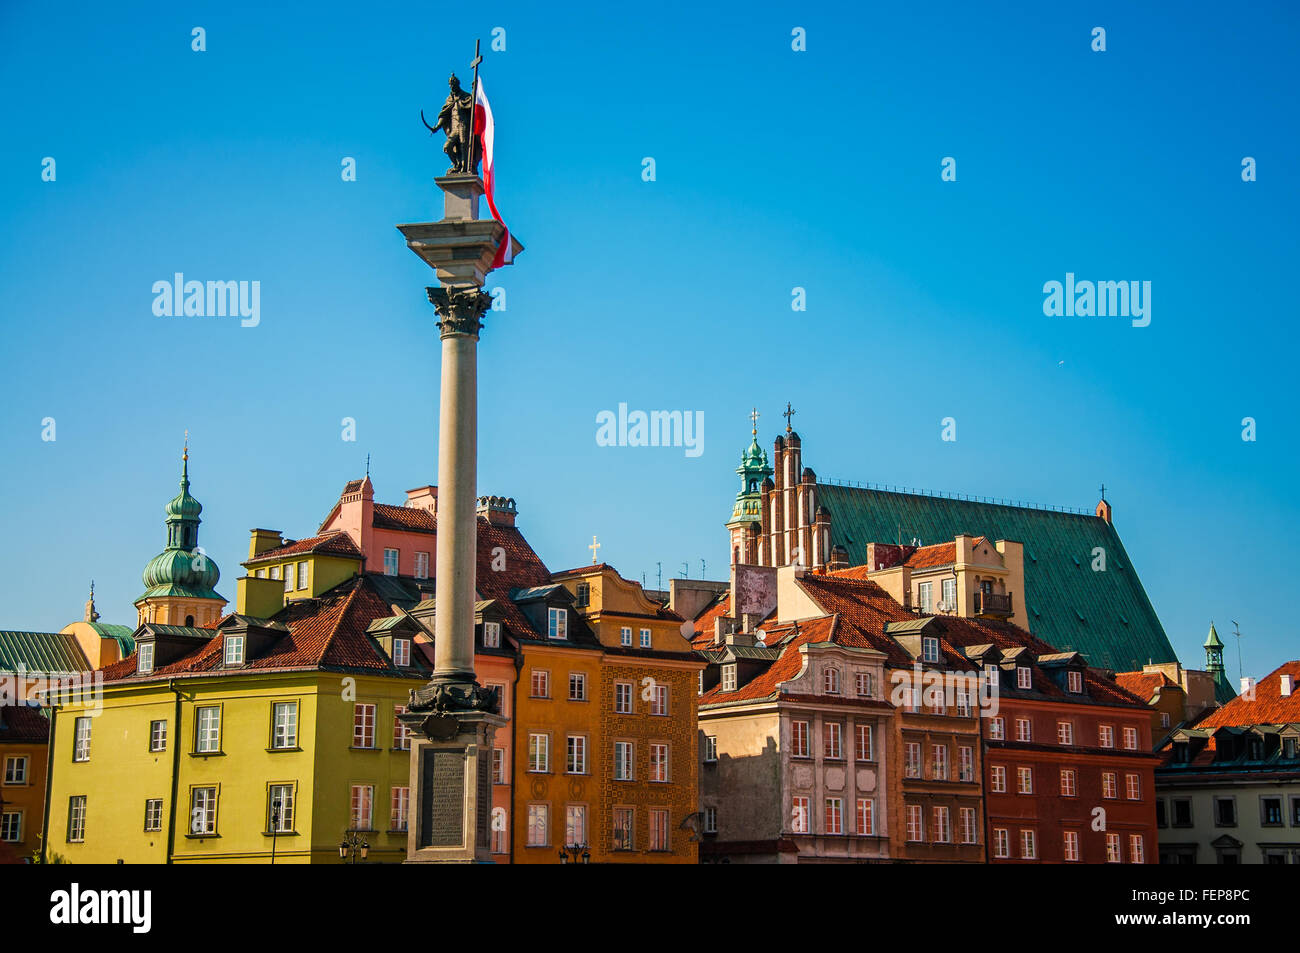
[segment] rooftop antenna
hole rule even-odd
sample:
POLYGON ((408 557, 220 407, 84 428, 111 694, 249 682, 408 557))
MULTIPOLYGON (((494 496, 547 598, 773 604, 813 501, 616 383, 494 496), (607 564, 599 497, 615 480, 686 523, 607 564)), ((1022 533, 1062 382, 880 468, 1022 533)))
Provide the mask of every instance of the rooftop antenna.
POLYGON ((701 573, 701 579, 705 579, 707 575, 706 568, 706 561, 702 556, 701 561, 702 570, 701 573))
POLYGON ((685 560, 682 564, 683 568, 682 574, 682 578, 688 578, 689 564, 685 560))
POLYGON ((662 591, 662 563, 660 560, 657 564, 657 589, 662 591))
POLYGON ((1241 647, 1240 639, 1241 635, 1238 624, 1235 620, 1231 620, 1234 626, 1234 634, 1236 637, 1236 641, 1238 650, 1239 672, 1239 685, 1243 674, 1241 647))
POLYGON ((370 453, 367 453, 366 462, 366 477, 370 477, 370 453))

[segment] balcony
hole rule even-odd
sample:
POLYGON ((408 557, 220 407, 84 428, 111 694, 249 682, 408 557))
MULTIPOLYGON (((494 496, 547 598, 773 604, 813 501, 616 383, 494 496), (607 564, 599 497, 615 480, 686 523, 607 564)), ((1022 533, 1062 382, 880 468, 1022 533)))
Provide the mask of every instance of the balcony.
POLYGON ((989 616, 1001 618, 1008 618, 1013 614, 1012 601, 1012 593, 1002 594, 976 591, 974 595, 974 615, 979 616, 989 616))

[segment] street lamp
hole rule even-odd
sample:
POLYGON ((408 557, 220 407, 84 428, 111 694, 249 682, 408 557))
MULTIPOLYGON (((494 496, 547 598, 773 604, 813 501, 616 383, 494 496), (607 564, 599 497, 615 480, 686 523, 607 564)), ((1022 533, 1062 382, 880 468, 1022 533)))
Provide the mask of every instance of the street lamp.
POLYGON ((351 857, 351 864, 356 864, 359 856, 364 861, 368 855, 369 845, 361 836, 359 832, 353 831, 346 831, 343 841, 339 844, 339 857, 346 862, 351 857))
POLYGON ((271 865, 275 863, 277 837, 281 818, 281 806, 282 802, 280 798, 275 798, 272 803, 271 811, 270 815, 272 840, 271 865))
POLYGON ((584 844, 563 845, 558 852, 561 864, 578 863, 589 864, 590 860, 590 851, 588 845, 584 844))

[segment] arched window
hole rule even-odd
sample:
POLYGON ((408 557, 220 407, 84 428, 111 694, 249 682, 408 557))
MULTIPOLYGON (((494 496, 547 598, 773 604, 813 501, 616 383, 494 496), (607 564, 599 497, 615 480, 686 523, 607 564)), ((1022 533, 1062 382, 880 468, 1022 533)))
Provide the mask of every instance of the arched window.
POLYGON ((194 615, 187 615, 185 619, 185 626, 190 627, 194 627, 194 615))

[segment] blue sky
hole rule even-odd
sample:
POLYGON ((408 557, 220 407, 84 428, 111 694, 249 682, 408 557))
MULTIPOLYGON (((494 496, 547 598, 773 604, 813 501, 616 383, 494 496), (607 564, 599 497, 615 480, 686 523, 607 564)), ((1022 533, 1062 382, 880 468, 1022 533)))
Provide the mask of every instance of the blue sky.
POLYGON ((1104 480, 1120 534, 1178 653, 1197 667, 1208 623, 1241 623, 1247 674, 1261 675, 1293 656, 1291 530, 1298 522, 1294 264, 1297 259, 1296 11, 1292 5, 998 4, 937 3, 867 11, 854 5, 739 4, 726 13, 693 5, 312 4, 310 16, 250 4, 6 4, 0 11, 0 58, 6 147, 0 155, 0 263, 5 291, 0 529, 0 627, 54 629, 77 617, 93 576, 104 620, 132 624, 141 568, 164 545, 162 506, 176 491, 182 433, 190 428, 192 490, 205 506, 201 540, 224 572, 219 589, 232 600, 250 526, 310 535, 369 453, 379 500, 401 503, 406 488, 435 481, 439 342, 423 288, 433 278, 392 226, 435 217, 444 157, 417 117, 439 107, 451 69, 467 80, 474 39, 505 28, 505 52, 486 51, 482 75, 497 114, 499 205, 527 250, 490 282, 506 290, 507 310, 489 314, 480 349, 480 492, 515 496, 524 533, 554 570, 589 562, 588 542, 627 576, 722 574, 737 461, 755 404, 767 447, 790 400, 808 463, 819 475, 1091 508, 1104 480), (1125 318, 1045 317, 1042 286, 1069 273, 1096 280, 1151 280, 1152 324, 1136 329, 1125 318), (155 317, 151 285, 178 272, 202 280, 260 280, 261 320, 155 317), (595 415, 618 407, 703 411, 705 450, 597 447, 595 415), (1258 160, 1258 182, 1241 181, 1242 157, 1258 160), (957 159, 957 181, 939 181, 944 156, 957 159), (1089 49, 1094 26, 1106 28, 1106 53, 1089 49), (342 158, 356 158, 357 182, 341 181, 342 158), (957 441, 940 441, 945 416, 957 418, 957 441), (357 441, 341 440, 341 418, 356 418, 357 441), (791 51, 792 28, 807 30, 807 51, 791 51), (806 288, 807 311, 791 311, 793 287, 806 288), (1240 439, 1245 416, 1257 419, 1258 440, 1240 439), (193 27, 206 29, 206 52, 191 51, 193 27), (55 182, 40 178, 45 156, 57 160, 55 182), (642 158, 655 158, 656 181, 642 181, 642 158), (57 440, 41 440, 44 417, 55 417, 57 440))

